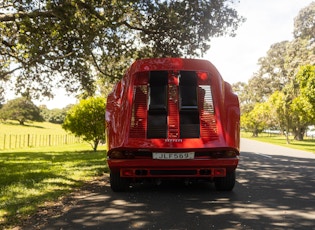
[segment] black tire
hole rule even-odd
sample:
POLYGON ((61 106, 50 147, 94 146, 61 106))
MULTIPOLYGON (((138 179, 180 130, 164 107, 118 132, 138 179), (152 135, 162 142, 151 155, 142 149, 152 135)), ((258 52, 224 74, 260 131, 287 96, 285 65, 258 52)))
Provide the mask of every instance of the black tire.
POLYGON ((226 177, 223 177, 215 178, 215 186, 218 191, 232 191, 234 187, 236 179, 236 175, 235 170, 234 171, 227 173, 226 177))
POLYGON ((110 183, 112 191, 117 192, 122 192, 126 191, 129 187, 130 184, 128 179, 120 177, 120 173, 118 172, 111 172, 110 175, 110 183))

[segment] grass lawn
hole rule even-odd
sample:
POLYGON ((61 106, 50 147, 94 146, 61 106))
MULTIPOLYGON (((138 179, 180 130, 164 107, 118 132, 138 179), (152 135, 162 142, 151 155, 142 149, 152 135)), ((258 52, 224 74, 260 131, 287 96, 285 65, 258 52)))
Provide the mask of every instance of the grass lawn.
POLYGON ((272 135, 264 133, 260 133, 258 137, 252 137, 252 133, 242 132, 241 133, 241 137, 264 142, 278 145, 291 148, 307 151, 314 153, 315 153, 315 138, 308 137, 310 138, 305 137, 303 141, 300 141, 294 140, 292 136, 290 138, 290 144, 287 144, 286 139, 284 135, 272 135))
MULTIPOLYGON (((106 163, 106 151, 105 146, 99 146, 98 151, 94 153, 90 144, 84 143, 77 143, 77 144, 57 146, 8 150, 4 150, 0 151, 0 229, 9 228, 15 225, 22 219, 35 212, 39 206, 44 204, 45 201, 52 201, 70 192, 75 188, 80 186, 86 181, 91 180, 96 176, 108 171, 106 163)), ((43 130, 47 129, 49 133, 55 133, 63 130, 60 127, 53 125, 53 128, 48 128, 45 124, 40 127, 30 127, 36 131, 39 129, 43 130)), ((8 129, 13 133, 16 126, 12 125, 12 129, 8 129)), ((20 127, 18 130, 24 129, 20 127)))
POLYGON ((0 122, 0 150, 17 149, 25 148, 29 147, 31 148, 35 147, 52 146, 56 146, 61 145, 66 143, 71 144, 75 143, 79 141, 79 139, 63 130, 60 124, 54 124, 47 122, 29 122, 24 125, 20 125, 17 121, 8 121, 4 122, 0 122))
POLYGON ((47 122, 26 122, 25 125, 20 125, 19 122, 10 120, 5 122, 0 122, 0 135, 3 134, 55 134, 53 135, 62 134, 67 134, 65 130, 63 130, 60 124, 55 124, 47 122))

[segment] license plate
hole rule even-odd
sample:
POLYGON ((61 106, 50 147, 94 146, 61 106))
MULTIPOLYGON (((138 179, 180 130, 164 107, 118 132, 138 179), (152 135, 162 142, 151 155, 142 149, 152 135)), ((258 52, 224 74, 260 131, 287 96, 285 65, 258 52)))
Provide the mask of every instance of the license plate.
POLYGON ((166 160, 181 160, 190 159, 194 159, 194 152, 187 152, 183 153, 153 153, 153 159, 166 160))

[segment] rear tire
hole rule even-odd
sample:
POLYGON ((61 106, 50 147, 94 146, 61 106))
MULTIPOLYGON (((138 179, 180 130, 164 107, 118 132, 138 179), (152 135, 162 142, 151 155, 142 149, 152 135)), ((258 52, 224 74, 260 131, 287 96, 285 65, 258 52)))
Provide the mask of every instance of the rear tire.
POLYGON ((236 179, 236 175, 235 170, 234 171, 227 173, 226 177, 223 177, 215 178, 215 186, 218 191, 232 191, 234 187, 236 179))
POLYGON ((110 175, 110 183, 112 191, 117 192, 122 192, 126 191, 129 187, 130 184, 128 179, 120 177, 120 173, 118 172, 111 172, 110 175))

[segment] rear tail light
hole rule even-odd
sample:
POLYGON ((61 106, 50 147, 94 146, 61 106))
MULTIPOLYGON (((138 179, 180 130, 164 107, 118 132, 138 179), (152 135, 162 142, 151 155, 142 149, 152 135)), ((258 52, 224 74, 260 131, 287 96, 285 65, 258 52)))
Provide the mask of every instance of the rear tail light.
POLYGON ((121 159, 125 158, 125 156, 123 152, 121 151, 113 150, 115 151, 110 152, 109 154, 109 158, 114 159, 121 159))
POLYGON ((231 150, 227 150, 229 151, 225 151, 215 152, 211 153, 211 157, 214 158, 233 158, 237 157, 238 154, 239 156, 238 152, 231 150))
POLYGON ((129 159, 134 158, 134 154, 132 152, 128 152, 116 150, 112 151, 108 154, 108 155, 110 159, 129 159))
POLYGON ((225 152, 224 153, 224 157, 231 158, 232 157, 236 157, 237 155, 238 154, 234 151, 227 151, 225 152))

